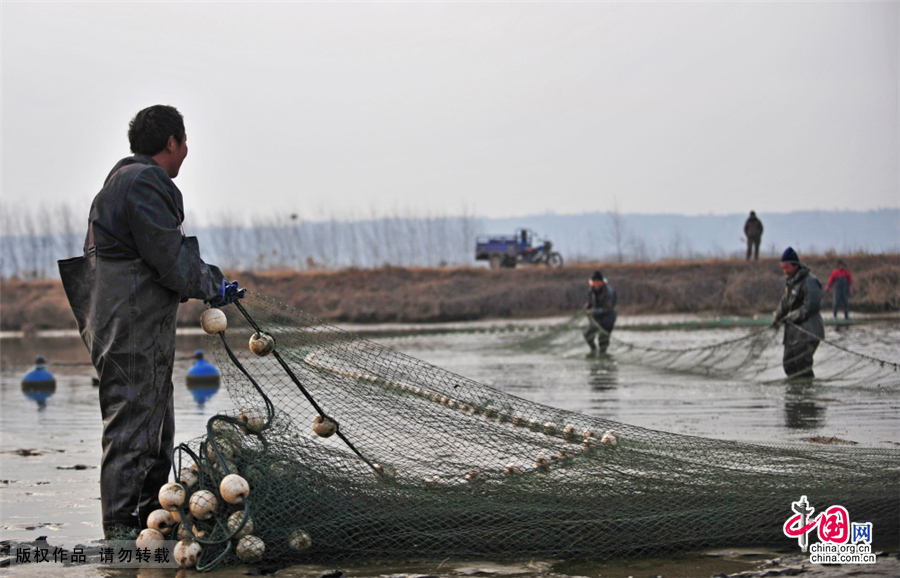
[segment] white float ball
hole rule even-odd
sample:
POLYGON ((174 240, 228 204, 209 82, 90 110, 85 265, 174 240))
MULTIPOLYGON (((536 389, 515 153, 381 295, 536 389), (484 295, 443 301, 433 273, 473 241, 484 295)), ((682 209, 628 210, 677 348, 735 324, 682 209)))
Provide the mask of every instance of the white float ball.
POLYGON ((258 536, 248 535, 240 539, 236 547, 236 552, 239 558, 243 561, 249 563, 257 562, 262 559, 265 551, 265 544, 258 536))
POLYGON ((333 420, 324 418, 320 415, 318 415, 313 419, 312 428, 317 435, 321 437, 329 437, 337 432, 337 425, 333 420))
POLYGON ((193 568, 196 564, 200 555, 202 548, 199 543, 190 539, 183 539, 177 543, 174 549, 174 557, 176 562, 183 568, 193 568))
POLYGON ((254 525, 252 519, 248 519, 242 528, 238 531, 239 528, 244 519, 245 513, 244 511, 236 511, 228 518, 227 527, 230 534, 235 534, 234 538, 239 539, 245 536, 252 534, 254 530, 254 525))
POLYGON ((238 416, 238 420, 243 424, 242 429, 247 433, 258 433, 264 428, 267 418, 267 414, 258 409, 250 408, 243 408, 238 416))
POLYGON ((154 550, 163 546, 164 537, 161 532, 151 528, 147 528, 142 530, 135 542, 136 547, 140 549, 147 549, 154 550))
POLYGON ((600 440, 602 444, 606 444, 616 446, 618 441, 619 434, 613 430, 607 430, 603 435, 600 440))
POLYGON ((296 529, 289 536, 288 543, 289 547, 294 550, 301 551, 309 548, 312 544, 312 540, 309 534, 304 529, 296 529))
POLYGON ((250 351, 260 357, 268 355, 275 349, 275 341, 273 337, 266 333, 255 333, 250 337, 249 344, 250 351))
POLYGON ((201 490, 193 494, 190 499, 190 509, 191 513, 196 519, 203 520, 209 519, 213 514, 217 506, 217 500, 214 494, 207 490, 201 490))
POLYGON ((183 505, 186 495, 184 487, 177 483, 171 482, 163 485, 158 494, 158 499, 163 509, 171 511, 183 505))
POLYGON ((148 528, 155 530, 164 535, 169 534, 177 523, 171 512, 163 509, 153 510, 148 517, 147 524, 148 528))
POLYGON ((217 308, 209 308, 201 314, 201 326, 206 333, 210 335, 215 335, 224 331, 227 327, 227 318, 224 312, 217 308))
POLYGON ((179 480, 186 488, 190 489, 196 484, 199 479, 198 471, 193 467, 189 468, 182 468, 180 472, 179 480))
POLYGON ((241 504, 248 495, 250 490, 248 482, 242 477, 236 474, 229 474, 222 479, 219 490, 221 495, 226 502, 230 504, 241 504))

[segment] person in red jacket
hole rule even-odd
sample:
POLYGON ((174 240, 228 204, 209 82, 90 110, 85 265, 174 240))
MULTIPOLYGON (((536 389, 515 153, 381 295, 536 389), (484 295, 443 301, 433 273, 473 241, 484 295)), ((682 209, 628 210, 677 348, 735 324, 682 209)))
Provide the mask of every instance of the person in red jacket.
POLYGON ((839 306, 843 308, 844 316, 845 321, 849 319, 849 298, 852 293, 852 276, 849 270, 847 269, 843 260, 837 260, 837 267, 831 273, 825 288, 825 292, 830 290, 834 285, 835 291, 833 302, 833 317, 837 320, 839 306))

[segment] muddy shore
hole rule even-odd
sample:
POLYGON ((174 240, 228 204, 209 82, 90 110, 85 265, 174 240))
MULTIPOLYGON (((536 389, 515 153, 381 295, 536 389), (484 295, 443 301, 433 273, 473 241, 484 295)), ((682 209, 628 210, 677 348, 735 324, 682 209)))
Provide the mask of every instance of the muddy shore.
MULTIPOLYGON (((425 269, 385 267, 377 269, 349 269, 337 271, 227 271, 227 275, 252 290, 332 323, 427 323, 497 319, 514 319, 569 315, 586 300, 587 280, 593 271, 600 268, 618 294, 618 311, 625 315, 684 313, 748 316, 771 313, 783 289, 783 275, 776 259, 754 262, 734 261, 670 262, 643 264, 577 264, 551 270, 542 266, 494 271, 477 267, 425 269)), ((0 283, 0 331, 23 330, 74 329, 75 325, 59 281, 29 281, 8 280, 0 283)), ((873 313, 900 311, 900 254, 844 256, 855 282, 850 311, 873 313)), ((803 258, 824 285, 834 265, 835 255, 803 258)), ((204 305, 193 300, 180 308, 178 325, 195 328, 204 305)), ((832 294, 826 294, 823 309, 830 310, 832 294)))
MULTIPOLYGON (((780 576, 807 576, 811 578, 831 578, 853 576, 894 577, 900 575, 900 554, 896 551, 876 551, 876 564, 811 564, 807 554, 779 552, 773 550, 733 548, 659 558, 622 559, 599 562, 567 562, 535 560, 521 561, 442 561, 413 563, 400 566, 384 565, 346 566, 339 568, 311 565, 298 565, 276 570, 239 566, 215 571, 210 574, 222 578, 245 576, 273 575, 283 578, 457 578, 477 576, 483 577, 548 578, 620 578, 653 577, 768 578, 780 576)), ((5 560, 12 554, 11 565, 4 565, 1 573, 12 576, 121 577, 183 578, 202 575, 194 570, 163 568, 119 569, 104 568, 99 563, 75 564, 15 564, 15 548, 47 547, 46 541, 13 545, 5 540, 0 545, 0 553, 5 560)), ((99 557, 99 546, 85 546, 84 551, 91 560, 99 557)))

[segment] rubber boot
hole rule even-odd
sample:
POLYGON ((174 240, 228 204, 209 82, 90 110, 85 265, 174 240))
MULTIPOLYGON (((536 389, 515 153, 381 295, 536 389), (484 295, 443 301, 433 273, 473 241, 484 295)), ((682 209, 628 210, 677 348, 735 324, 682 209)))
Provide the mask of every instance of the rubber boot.
POLYGON ((585 357, 597 357, 597 347, 594 342, 594 338, 588 338, 586 335, 585 339, 591 351, 585 357))

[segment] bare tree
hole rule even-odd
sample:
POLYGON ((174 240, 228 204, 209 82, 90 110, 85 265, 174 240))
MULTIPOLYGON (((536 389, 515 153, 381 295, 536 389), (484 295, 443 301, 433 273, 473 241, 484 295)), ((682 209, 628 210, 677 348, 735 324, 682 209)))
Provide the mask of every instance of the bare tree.
POLYGON ((673 234, 668 246, 667 256, 672 259, 682 259, 682 247, 684 240, 679 230, 676 230, 673 234))
POLYGON ((80 220, 71 206, 67 202, 56 207, 56 237, 59 242, 57 247, 59 255, 64 256, 73 256, 80 255, 83 251, 84 238, 86 225, 84 227, 80 226, 80 220))
POLYGON ((633 234, 630 234, 628 244, 631 250, 632 257, 635 262, 646 262, 651 260, 651 256, 649 253, 646 242, 643 238, 639 238, 633 234))
POLYGON ((626 233, 626 228, 624 219, 619 210, 617 198, 613 196, 613 209, 609 212, 610 228, 608 231, 608 236, 615 246, 616 252, 616 258, 618 263, 624 263, 624 248, 626 233))
POLYGON ((10 210, 9 207, 5 207, 0 213, 2 226, 2 247, 0 247, 0 274, 1 272, 5 279, 19 275, 22 268, 20 245, 21 240, 20 231, 20 220, 15 210, 10 210))

